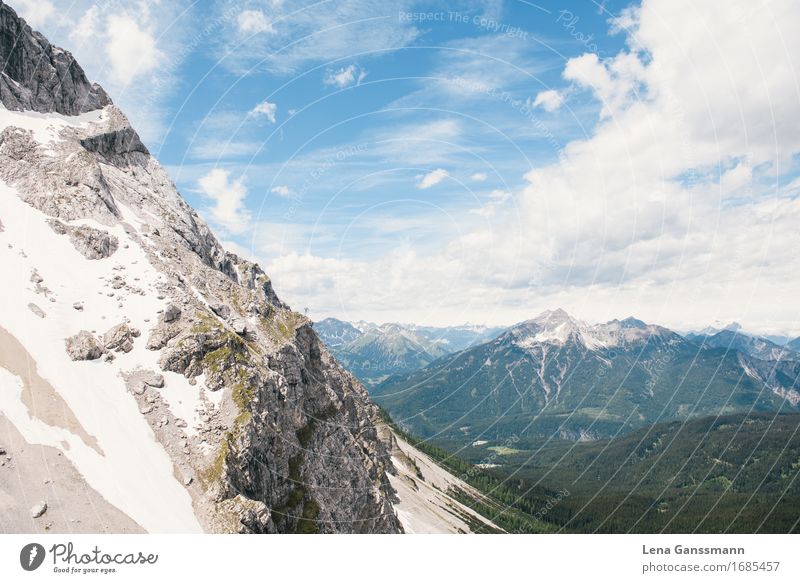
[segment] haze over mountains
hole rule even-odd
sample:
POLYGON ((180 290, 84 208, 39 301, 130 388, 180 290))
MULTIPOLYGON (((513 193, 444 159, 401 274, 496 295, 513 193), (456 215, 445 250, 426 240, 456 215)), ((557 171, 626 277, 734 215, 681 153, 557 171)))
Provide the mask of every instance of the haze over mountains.
POLYGON ((407 373, 426 366, 438 358, 490 339, 500 333, 502 329, 469 324, 450 327, 431 327, 391 323, 379 325, 366 322, 349 323, 333 318, 327 318, 314 324, 314 328, 336 357, 345 367, 368 386, 374 385, 394 374, 407 373))

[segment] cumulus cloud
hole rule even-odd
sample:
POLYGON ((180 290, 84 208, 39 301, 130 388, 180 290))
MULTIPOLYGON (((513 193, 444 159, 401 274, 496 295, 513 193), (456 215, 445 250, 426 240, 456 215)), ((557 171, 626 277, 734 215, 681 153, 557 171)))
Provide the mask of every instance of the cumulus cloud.
POLYGON ((231 179, 230 174, 227 170, 215 168, 198 180, 198 188, 201 194, 214 203, 207 210, 209 220, 226 232, 234 235, 241 234, 249 229, 251 216, 249 211, 245 208, 244 202, 247 195, 247 190, 243 178, 231 179))
POLYGON ((127 84, 155 70, 163 56, 157 45, 153 32, 144 28, 139 23, 132 15, 124 14, 111 14, 106 22, 108 39, 107 50, 112 69, 112 75, 116 81, 127 84))
POLYGON ((470 181, 471 180, 475 182, 482 182, 486 181, 488 177, 486 173, 480 172, 475 172, 477 173, 473 173, 470 177, 470 181))
POLYGON ((254 107, 248 114, 250 116, 255 118, 264 117, 271 123, 276 123, 276 118, 277 106, 275 103, 271 103, 265 100, 254 107))
POLYGON ((368 73, 355 64, 350 65, 336 70, 328 70, 323 80, 325 85, 334 86, 340 88, 344 88, 355 84, 356 85, 360 84, 368 73))
POLYGON ((533 107, 540 107, 548 112, 553 112, 560 108, 563 102, 563 98, 560 92, 556 90, 545 90, 537 94, 533 102, 533 107))
POLYGON ((416 178, 420 179, 416 186, 419 189, 427 189, 436 185, 449 176, 449 174, 447 170, 440 168, 432 171, 424 175, 420 175, 416 178))
POLYGON ((239 32, 245 35, 251 35, 266 32, 274 32, 272 24, 263 12, 256 10, 245 10, 238 15, 237 22, 239 32))

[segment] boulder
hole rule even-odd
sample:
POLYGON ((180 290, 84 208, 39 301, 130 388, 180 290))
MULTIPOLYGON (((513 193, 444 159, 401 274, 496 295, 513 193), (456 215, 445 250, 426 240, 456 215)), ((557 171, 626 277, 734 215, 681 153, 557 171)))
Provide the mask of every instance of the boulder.
POLYGON ((130 352, 133 348, 133 339, 140 335, 139 331, 131 327, 126 323, 121 323, 108 330, 104 335, 103 339, 104 345, 107 350, 113 350, 117 352, 130 352))
POLYGON ((66 339, 65 341, 67 353, 73 361, 88 360, 94 360, 99 358, 103 355, 104 350, 97 338, 92 334, 86 330, 82 330, 77 334, 66 339))
POLYGON ((141 377, 142 381, 148 386, 156 388, 160 388, 164 387, 165 381, 164 377, 162 374, 151 371, 145 371, 141 377))

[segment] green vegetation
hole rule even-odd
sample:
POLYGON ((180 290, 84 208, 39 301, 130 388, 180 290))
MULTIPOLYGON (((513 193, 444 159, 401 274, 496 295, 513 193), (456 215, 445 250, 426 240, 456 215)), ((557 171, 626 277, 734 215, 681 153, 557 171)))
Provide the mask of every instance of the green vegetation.
MULTIPOLYGON (((510 532, 649 533, 653 532, 750 533, 800 533, 800 414, 736 414, 653 425, 615 439, 582 443, 560 441, 524 443, 533 449, 502 457, 500 467, 483 470, 429 442, 413 438, 393 425, 384 411, 383 418, 408 441, 486 496, 481 501, 461 491, 449 494, 510 532)), ((487 448, 475 447, 457 450, 474 463, 484 462, 487 448)))

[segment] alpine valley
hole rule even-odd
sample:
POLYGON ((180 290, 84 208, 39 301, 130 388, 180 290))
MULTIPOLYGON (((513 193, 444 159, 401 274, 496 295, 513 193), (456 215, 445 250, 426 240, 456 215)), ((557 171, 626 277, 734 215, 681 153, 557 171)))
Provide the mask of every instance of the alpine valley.
MULTIPOLYGON (((800 521, 800 338, 750 335, 734 324, 683 334, 633 318, 591 324, 557 309, 507 328, 467 324, 447 327, 308 319, 279 298, 268 274, 256 263, 229 250, 184 198, 109 93, 91 80, 69 52, 55 46, 0 0, 0 371, 0 531, 7 533, 330 533, 797 532, 800 521)), ((368 74, 352 67, 325 73, 324 87, 357 86, 368 74)), ((443 168, 416 177, 416 189, 427 191, 450 175, 443 168)), ((277 105, 264 101, 256 112, 274 125, 277 105)), ((506 196, 501 192, 481 209, 484 217, 506 196)), ((271 35, 271 22, 243 22, 271 35)), ((472 182, 487 180, 486 174, 474 172, 472 182)), ((270 192, 291 194, 287 186, 270 192)))

